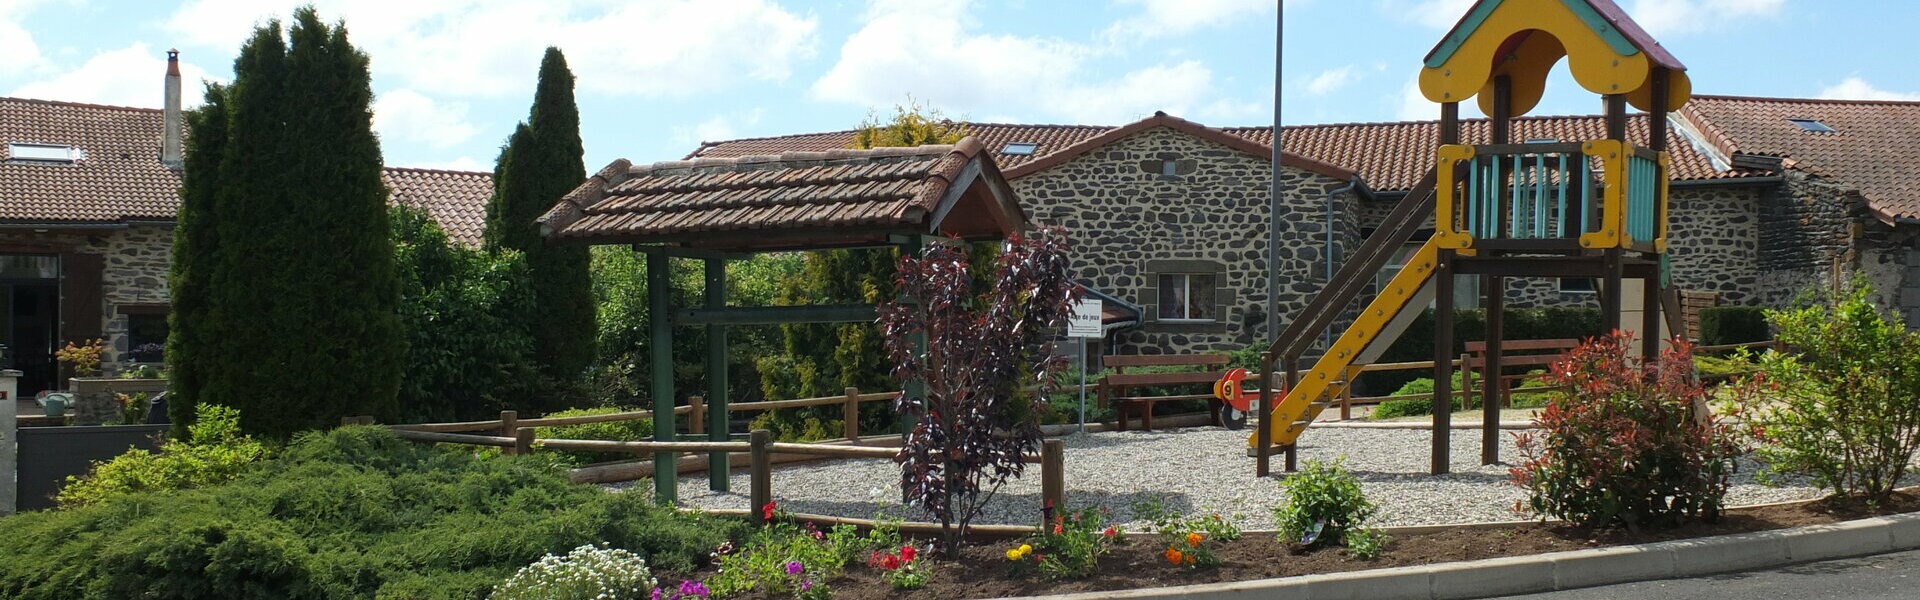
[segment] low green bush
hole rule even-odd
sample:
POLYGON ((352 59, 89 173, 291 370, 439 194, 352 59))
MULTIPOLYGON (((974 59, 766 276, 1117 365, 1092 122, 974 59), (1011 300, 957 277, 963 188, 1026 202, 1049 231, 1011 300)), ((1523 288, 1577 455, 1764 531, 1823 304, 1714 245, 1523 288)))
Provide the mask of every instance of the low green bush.
POLYGON ((1700 345, 1709 346, 1765 341, 1772 337, 1764 309, 1759 307, 1731 306, 1701 308, 1699 315, 1700 345))
MULTIPOLYGON (((654 433, 654 425, 651 419, 630 420, 535 428, 536 439, 562 439, 628 441, 643 441, 651 439, 654 433)), ((575 466, 599 462, 632 459, 635 455, 626 453, 591 452, 582 451, 558 451, 553 452, 575 466)), ((602 415, 640 410, 626 407, 604 407, 567 410, 545 415, 549 417, 564 417, 602 415)))
POLYGON ((827 532, 820 531, 811 522, 795 526, 781 513, 772 525, 760 529, 739 546, 727 545, 716 552, 717 573, 705 582, 716 596, 726 597, 756 593, 773 597, 831 597, 826 582, 839 576, 848 565, 882 552, 891 552, 900 548, 902 540, 897 526, 884 522, 863 535, 850 525, 839 525, 827 532))
POLYGON ((227 483, 176 491, 122 495, 68 509, 26 513, 0 519, 0 596, 22 600, 151 598, 194 599, 314 598, 480 599, 517 570, 547 555, 598 542, 635 552, 657 569, 689 571, 707 563, 709 550, 749 529, 744 520, 683 514, 657 505, 645 493, 609 493, 600 487, 569 484, 563 469, 552 458, 443 450, 407 442, 376 426, 299 434, 285 451, 227 483))
POLYGON ((84 506, 123 496, 207 486, 233 479, 267 456, 268 447, 240 433, 237 410, 215 405, 202 405, 197 408, 196 422, 189 427, 189 439, 164 441, 157 452, 135 449, 109 460, 96 462, 86 476, 70 476, 56 498, 62 507, 84 506))
MULTIPOLYGON (((1433 401, 1429 398, 1411 398, 1407 399, 1389 400, 1379 403, 1370 415, 1371 419, 1388 419, 1412 416, 1431 415, 1433 401)), ((1424 377, 1411 380, 1401 386, 1391 395, 1433 394, 1433 379, 1424 377)), ((1453 411, 1463 410, 1463 405, 1456 391, 1460 388, 1461 372, 1455 371, 1452 378, 1454 393, 1451 397, 1453 411)))
POLYGON ((1279 482, 1283 492, 1283 503, 1273 508, 1278 538, 1284 542, 1309 546, 1337 544, 1361 545, 1360 550, 1367 550, 1367 544, 1384 544, 1384 540, 1375 540, 1376 532, 1361 533, 1378 507, 1365 497, 1358 478, 1339 460, 1331 462, 1307 460, 1299 472, 1279 482))

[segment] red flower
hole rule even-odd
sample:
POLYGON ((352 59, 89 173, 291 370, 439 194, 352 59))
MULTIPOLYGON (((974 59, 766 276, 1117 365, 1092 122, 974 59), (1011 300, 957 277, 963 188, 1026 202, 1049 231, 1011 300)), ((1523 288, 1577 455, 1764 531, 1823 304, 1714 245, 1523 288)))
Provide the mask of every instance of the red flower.
POLYGON ((764 520, 771 520, 775 517, 777 506, 777 502, 770 501, 760 509, 764 520))
POLYGON ((1053 534, 1058 535, 1063 534, 1063 527, 1059 524, 1055 524, 1053 528, 1053 534))
POLYGON ((900 565, 900 557, 892 555, 883 555, 880 560, 880 566, 881 568, 889 571, 898 569, 900 565))
POLYGON ((1116 536, 1118 532, 1114 527, 1108 527, 1102 531, 1102 536, 1105 537, 1111 538, 1116 536))
POLYGON ((901 559, 906 562, 911 562, 915 560, 917 555, 917 549, 910 545, 901 547, 899 555, 901 559))

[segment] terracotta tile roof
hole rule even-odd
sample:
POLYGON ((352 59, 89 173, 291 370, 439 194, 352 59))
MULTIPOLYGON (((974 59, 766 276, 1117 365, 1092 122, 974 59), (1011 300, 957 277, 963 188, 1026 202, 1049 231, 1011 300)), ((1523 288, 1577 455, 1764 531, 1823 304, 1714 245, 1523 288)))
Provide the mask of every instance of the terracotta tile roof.
POLYGON ((382 178, 390 190, 392 203, 421 209, 437 222, 453 241, 472 247, 480 246, 482 240, 486 214, 486 204, 494 192, 490 173, 412 168, 388 167, 383 170, 382 178))
MULTIPOLYGON (((1284 149, 1358 171, 1373 189, 1381 191, 1403 191, 1411 188, 1431 167, 1439 129, 1437 121, 1332 124, 1285 127, 1284 149)), ((1515 143, 1539 138, 1569 141, 1605 138, 1604 118, 1593 116, 1548 116, 1515 118, 1511 138, 1515 143)), ((1675 181, 1725 179, 1760 176, 1767 173, 1748 170, 1716 171, 1710 158, 1689 144, 1686 139, 1669 127, 1668 146, 1675 181)), ((1491 136, 1490 119, 1462 119, 1461 134, 1464 144, 1487 143, 1491 136)), ((1647 114, 1631 115, 1627 126, 1629 140, 1638 145, 1647 145, 1647 114)), ((1263 144, 1271 143, 1271 127, 1231 128, 1225 130, 1263 144)))
MULTIPOLYGON (((1248 136, 1232 134, 1157 111, 1153 116, 1109 130, 1006 170, 1008 178, 1016 178, 1067 162, 1082 154, 1151 128, 1166 127, 1246 153, 1266 157, 1271 160, 1272 152, 1270 135, 1267 142, 1254 142, 1248 136)), ((1334 165, 1287 151, 1282 156, 1283 164, 1341 180, 1351 180, 1357 173, 1334 165)))
MULTIPOLYGON (((163 119, 161 110, 0 97, 0 222, 48 224, 174 220, 179 207, 180 170, 160 164, 158 157, 163 119), (70 164, 14 160, 9 151, 12 143, 64 144, 85 151, 85 157, 70 164)), ((393 191, 393 202, 423 207, 443 226, 452 240, 469 245, 479 245, 486 203, 492 192, 491 174, 402 168, 387 168, 382 178, 393 191)))
MULTIPOLYGON (((688 245, 742 249, 790 249, 885 239, 886 234, 948 227, 978 217, 978 205, 948 213, 941 203, 957 197, 948 191, 956 183, 968 184, 962 195, 989 194, 998 198, 993 209, 1014 211, 993 216, 1003 223, 1020 221, 1017 204, 979 140, 969 137, 953 145, 863 150, 791 151, 776 155, 697 159, 632 166, 623 159, 610 164, 562 199, 540 220, 551 238, 592 243, 674 242, 688 245), (933 221, 937 215, 949 215, 945 225, 933 221)), ((997 233, 1005 229, 979 230, 953 232, 966 237, 997 233)))
POLYGON ((1719 96, 1697 96, 1679 112, 1714 148, 1727 157, 1739 154, 1785 157, 1790 167, 1820 174, 1859 190, 1872 210, 1887 220, 1920 218, 1920 102, 1825 100, 1719 96), (1814 119, 1836 131, 1829 133, 1807 131, 1787 119, 1814 119))
MULTIPOLYGON (((1333 124, 1286 127, 1285 152, 1308 160, 1297 164, 1316 163, 1334 172, 1355 171, 1376 191, 1407 191, 1431 166, 1438 135, 1438 121, 1333 124)), ((1050 160, 1052 155, 1122 128, 1099 126, 968 124, 969 131, 976 132, 1011 179, 1032 171, 1031 164, 1050 160), (1004 154, 1006 142, 1041 141, 1041 147, 1031 156, 1004 154)), ((732 157, 788 151, 819 151, 846 147, 852 140, 853 130, 705 143, 688 157, 732 157)), ((1604 138, 1604 121, 1599 115, 1524 118, 1515 119, 1513 139, 1551 138, 1569 140, 1604 138)), ((1677 180, 1709 180, 1758 176, 1766 173, 1747 170, 1715 171, 1711 160, 1671 132, 1668 145, 1674 161, 1674 175, 1677 180)), ((1209 128, 1252 142, 1268 153, 1272 138, 1271 127, 1209 128)), ((1482 143, 1490 137, 1490 122, 1486 118, 1462 120, 1462 138, 1469 143, 1482 143)), ((1629 137, 1644 145, 1647 116, 1633 115, 1629 124, 1629 137)), ((1155 120, 1156 116, 1130 126, 1155 120)), ((1185 123, 1193 122, 1167 117, 1185 123)))

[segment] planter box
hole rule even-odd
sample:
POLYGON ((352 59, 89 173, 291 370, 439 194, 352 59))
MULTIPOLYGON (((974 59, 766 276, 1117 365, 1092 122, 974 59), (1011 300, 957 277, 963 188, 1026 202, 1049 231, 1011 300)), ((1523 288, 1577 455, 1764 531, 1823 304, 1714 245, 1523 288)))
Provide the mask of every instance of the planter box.
POLYGON ((131 379, 100 377, 75 377, 69 379, 69 391, 74 395, 72 424, 77 425, 100 425, 115 419, 120 413, 120 408, 115 398, 116 394, 127 394, 146 393, 150 395, 165 391, 168 384, 167 379, 131 379))

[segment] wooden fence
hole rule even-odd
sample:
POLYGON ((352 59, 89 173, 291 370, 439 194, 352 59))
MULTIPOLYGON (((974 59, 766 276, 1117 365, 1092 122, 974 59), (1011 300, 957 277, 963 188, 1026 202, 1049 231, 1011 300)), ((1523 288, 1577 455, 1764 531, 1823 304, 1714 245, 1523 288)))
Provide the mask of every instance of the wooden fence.
MULTIPOLYGON (((493 420, 441 423, 390 425, 392 429, 425 432, 452 433, 484 431, 496 431, 499 437, 511 437, 521 427, 549 427, 648 419, 653 418, 653 410, 643 410, 597 415, 520 419, 516 411, 501 411, 499 418, 493 420)), ((727 405, 728 412, 754 412, 780 409, 839 405, 842 409, 843 430, 841 440, 858 440, 859 406, 864 403, 894 400, 900 392, 861 393, 858 388, 848 387, 843 395, 811 398, 733 403, 727 405)), ((686 416, 690 432, 696 435, 705 430, 707 409, 703 396, 689 397, 689 404, 675 407, 674 414, 686 416)))
MULTIPOLYGON (((808 443, 774 443, 770 430, 758 429, 750 432, 748 441, 611 441, 607 440, 535 439, 533 427, 546 425, 528 425, 550 419, 521 420, 511 436, 482 435, 425 430, 409 425, 391 426, 400 437, 414 441, 500 447, 510 454, 527 454, 541 450, 560 450, 621 453, 643 456, 664 452, 694 454, 747 452, 749 458, 749 513, 754 519, 764 521, 764 514, 758 509, 773 501, 772 476, 773 455, 777 453, 831 459, 894 459, 900 449, 896 447, 874 447, 808 443)), ((1025 462, 1040 465, 1042 505, 1067 506, 1064 482, 1064 441, 1056 439, 1042 440, 1040 453, 1023 456, 1025 462)), ((822 515, 807 515, 807 519, 825 523, 871 524, 864 520, 822 515)), ((371 420, 365 417, 343 419, 344 424, 371 424, 371 420)))

